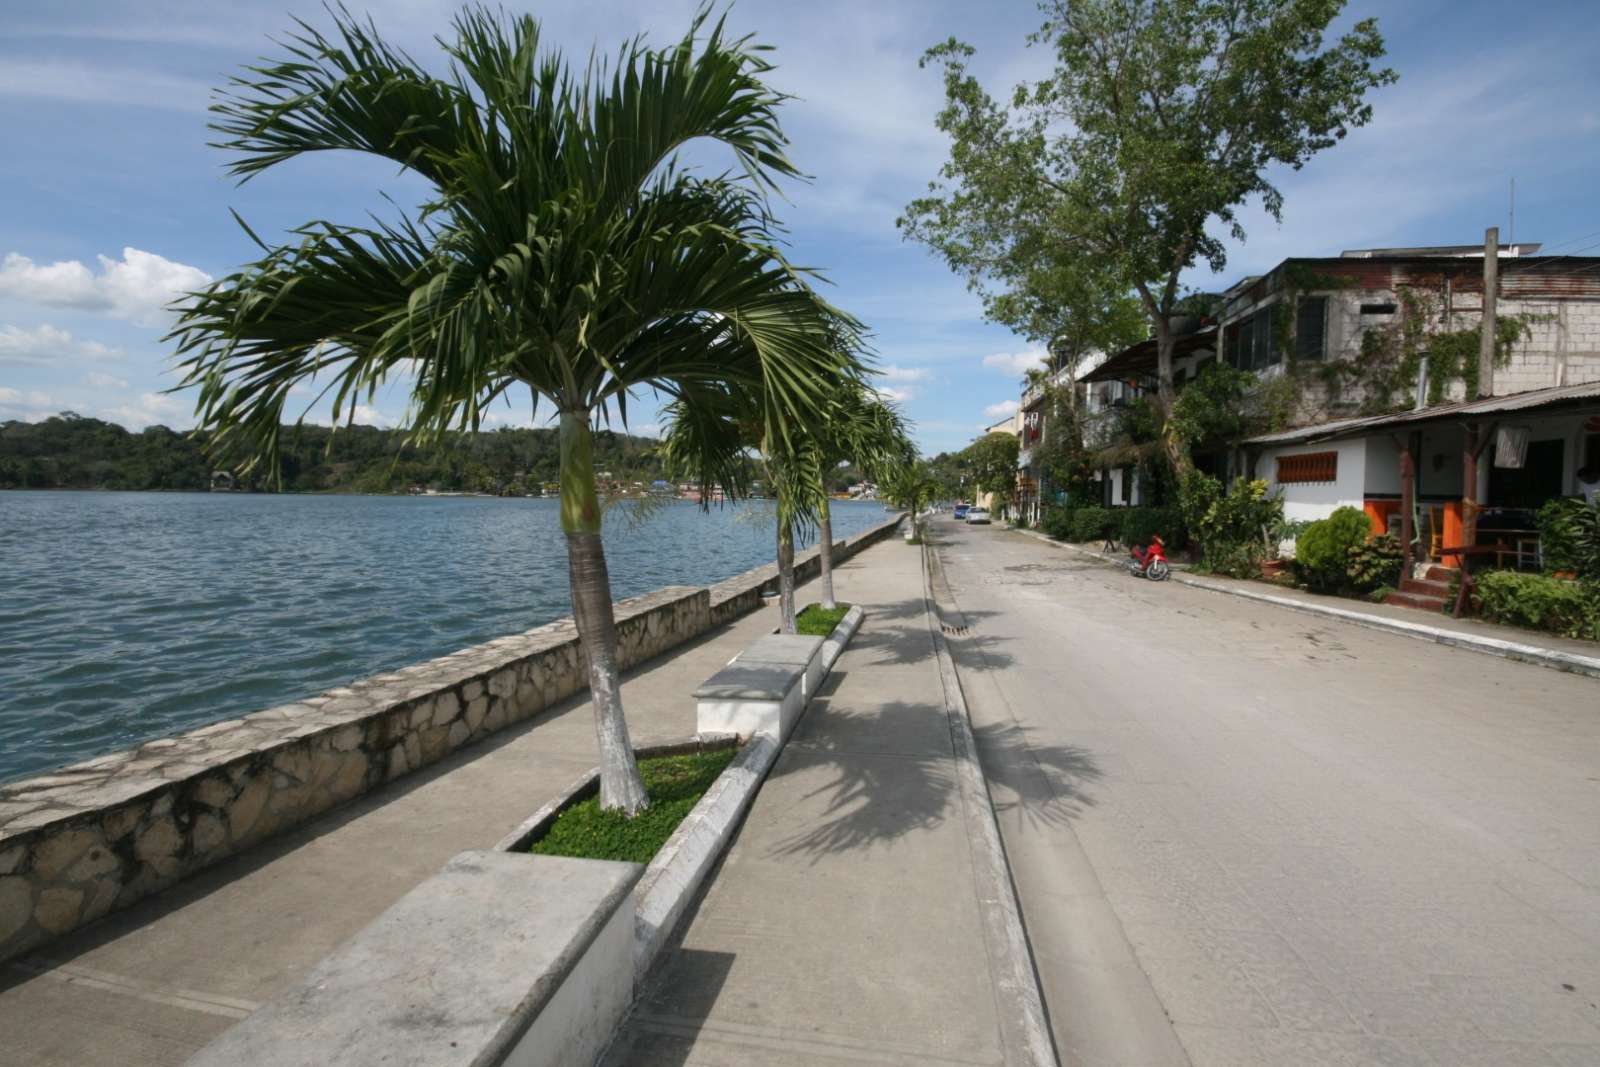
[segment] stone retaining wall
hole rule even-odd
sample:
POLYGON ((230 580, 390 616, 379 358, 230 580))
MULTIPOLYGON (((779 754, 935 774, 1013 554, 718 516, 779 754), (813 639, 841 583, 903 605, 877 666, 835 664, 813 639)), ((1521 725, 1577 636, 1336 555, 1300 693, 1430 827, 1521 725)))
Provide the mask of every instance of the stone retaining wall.
MULTIPOLYGON (((403 669, 370 677, 310 698, 118 752, 0 787, 0 961, 16 955, 132 902, 555 704, 587 687, 587 665, 570 618, 403 669)), ((759 605, 761 590, 776 585, 775 568, 759 568, 711 588, 668 587, 615 606, 620 666, 631 668, 759 605)), ((845 542, 835 557, 841 560, 892 532, 894 519, 845 542)), ((810 575, 819 567, 813 551, 807 562, 810 575)))

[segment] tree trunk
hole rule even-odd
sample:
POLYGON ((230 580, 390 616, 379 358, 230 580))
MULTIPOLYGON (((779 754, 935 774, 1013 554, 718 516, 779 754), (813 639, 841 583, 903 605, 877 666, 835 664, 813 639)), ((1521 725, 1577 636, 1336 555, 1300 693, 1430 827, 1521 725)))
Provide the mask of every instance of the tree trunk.
POLYGON ((795 601, 794 546, 792 523, 779 518, 777 537, 777 558, 779 573, 779 602, 781 617, 781 632, 788 634, 797 633, 795 601))
POLYGON ((819 525, 819 554, 821 597, 821 603, 824 608, 831 609, 836 606, 834 590, 831 554, 832 545, 831 510, 829 498, 824 483, 820 500, 819 525))
POLYGON ((621 698, 613 605, 601 535, 601 515, 595 488, 591 433, 587 412, 562 412, 560 417, 561 519, 568 549, 571 598, 575 623, 587 663, 600 760, 600 807, 609 810, 621 810, 630 817, 647 807, 648 799, 629 739, 621 698))

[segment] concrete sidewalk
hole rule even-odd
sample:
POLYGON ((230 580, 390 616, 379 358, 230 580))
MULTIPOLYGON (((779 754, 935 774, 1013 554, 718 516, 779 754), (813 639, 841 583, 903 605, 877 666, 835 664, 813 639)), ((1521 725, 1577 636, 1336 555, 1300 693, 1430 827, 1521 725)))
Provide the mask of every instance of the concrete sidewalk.
POLYGON ((612 1065, 908 1063, 995 1064, 1005 1062, 1007 1005, 998 1002, 996 970, 1006 964, 988 948, 978 890, 986 858, 969 843, 967 816, 937 660, 924 606, 920 552, 904 545, 887 544, 846 565, 837 575, 839 597, 866 608, 866 620, 784 750, 680 941, 664 953, 607 1063, 612 1065))
MULTIPOLYGON (((47 1067, 103 1063, 134 1067, 180 1063, 219 1033, 305 974, 320 959, 463 849, 488 848, 597 761, 592 716, 587 693, 214 868, 27 956, 0 965, 0 1063, 47 1067)), ((630 672, 622 693, 634 742, 649 745, 695 733, 694 688, 777 621, 775 608, 765 607, 630 672)), ((868 567, 912 550, 891 541, 862 553, 868 567)), ((802 586, 802 603, 815 586, 802 586)))

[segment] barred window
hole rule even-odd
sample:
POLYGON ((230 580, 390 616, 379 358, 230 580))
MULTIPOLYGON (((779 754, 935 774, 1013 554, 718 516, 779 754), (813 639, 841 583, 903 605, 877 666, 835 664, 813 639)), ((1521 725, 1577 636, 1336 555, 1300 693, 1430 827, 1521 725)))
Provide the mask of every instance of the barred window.
POLYGON ((1336 481, 1338 452, 1333 451, 1278 457, 1276 461, 1276 483, 1281 484, 1298 484, 1336 481))
POLYGON ((1298 360, 1321 360, 1325 354, 1325 330, 1327 297, 1302 297, 1297 310, 1296 323, 1295 354, 1298 360))

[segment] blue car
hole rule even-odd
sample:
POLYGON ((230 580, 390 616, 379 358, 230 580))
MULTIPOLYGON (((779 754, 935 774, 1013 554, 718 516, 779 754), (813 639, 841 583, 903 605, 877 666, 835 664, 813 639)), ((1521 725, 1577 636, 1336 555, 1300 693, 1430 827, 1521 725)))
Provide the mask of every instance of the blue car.
POLYGON ((970 506, 966 504, 957 504, 954 509, 953 514, 953 518, 958 521, 965 520, 970 506))

